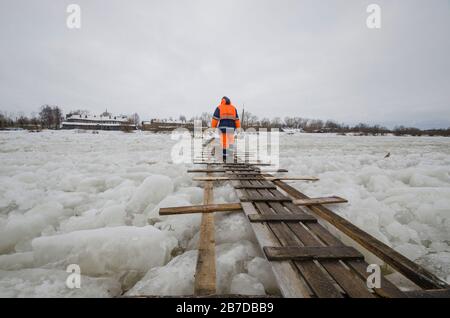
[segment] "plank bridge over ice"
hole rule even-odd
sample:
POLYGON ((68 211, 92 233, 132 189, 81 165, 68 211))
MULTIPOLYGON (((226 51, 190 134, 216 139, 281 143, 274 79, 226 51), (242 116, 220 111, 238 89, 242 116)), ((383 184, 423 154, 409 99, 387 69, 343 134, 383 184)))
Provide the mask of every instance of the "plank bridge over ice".
POLYGON ((195 163, 204 165, 199 169, 188 170, 192 173, 206 173, 206 176, 193 178, 204 183, 204 205, 195 206, 160 208, 160 215, 195 213, 202 213, 194 292, 194 296, 216 296, 216 273, 214 212, 242 212, 247 216, 263 253, 270 263, 282 297, 325 297, 329 298, 358 297, 370 298, 377 297, 450 297, 450 290, 447 284, 428 271, 328 209, 325 205, 348 202, 344 199, 339 197, 310 198, 283 181, 288 180, 317 181, 315 177, 304 176, 298 177, 278 177, 268 172, 280 173, 288 171, 282 169, 270 170, 270 164, 253 160, 251 153, 237 154, 232 163, 216 161, 212 154, 213 144, 210 140, 204 144, 201 156, 195 159, 195 163), (366 281, 371 272, 367 271, 369 265, 359 251, 362 249, 376 256, 416 285, 417 291, 404 292, 381 275, 380 288, 368 288, 366 281), (222 181, 230 181, 238 195, 240 203, 213 204, 213 184, 222 181), (327 223, 357 243, 358 250, 345 244, 324 227, 323 223, 327 223))

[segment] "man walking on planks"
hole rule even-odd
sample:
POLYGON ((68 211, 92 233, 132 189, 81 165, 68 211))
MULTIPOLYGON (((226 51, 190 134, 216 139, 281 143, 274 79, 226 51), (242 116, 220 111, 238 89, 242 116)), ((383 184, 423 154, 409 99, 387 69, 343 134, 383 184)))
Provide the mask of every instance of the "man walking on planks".
POLYGON ((228 156, 230 158, 228 161, 231 161, 233 157, 233 153, 232 149, 234 144, 234 133, 236 129, 240 129, 241 127, 240 121, 236 107, 232 105, 228 97, 224 96, 221 101, 221 103, 216 109, 213 116, 211 126, 213 128, 219 128, 221 136, 221 145, 223 153, 223 161, 227 161, 228 156))

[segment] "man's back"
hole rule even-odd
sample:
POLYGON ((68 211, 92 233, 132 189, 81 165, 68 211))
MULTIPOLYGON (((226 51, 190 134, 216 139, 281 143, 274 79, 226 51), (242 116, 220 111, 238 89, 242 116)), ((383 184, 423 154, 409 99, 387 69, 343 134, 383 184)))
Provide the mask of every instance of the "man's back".
POLYGON ((232 128, 233 130, 236 128, 240 128, 240 122, 237 110, 235 106, 231 104, 230 100, 226 97, 222 98, 221 103, 216 109, 214 113, 211 126, 214 128, 219 127, 223 133, 228 128, 232 128))

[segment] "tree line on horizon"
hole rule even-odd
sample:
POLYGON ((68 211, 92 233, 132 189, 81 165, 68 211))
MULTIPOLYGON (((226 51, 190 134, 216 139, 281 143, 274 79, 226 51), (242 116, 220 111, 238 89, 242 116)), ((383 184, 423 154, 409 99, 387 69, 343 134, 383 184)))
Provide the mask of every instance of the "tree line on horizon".
POLYGON ((32 130, 47 129, 59 129, 62 119, 63 114, 62 110, 59 106, 43 105, 40 109, 39 113, 32 112, 31 117, 26 116, 22 113, 15 115, 9 114, 5 112, 0 112, 0 129, 15 128, 19 128, 32 130))
MULTIPOLYGON (((269 118, 265 117, 261 119, 257 116, 249 112, 243 112, 241 115, 241 121, 243 129, 252 128, 260 128, 297 129, 309 133, 336 133, 341 134, 352 133, 364 135, 385 135, 391 133, 398 136, 406 135, 417 136, 427 135, 428 136, 450 136, 450 127, 446 129, 431 129, 423 130, 414 127, 396 126, 393 130, 380 125, 372 125, 361 123, 352 126, 331 120, 310 119, 299 117, 290 117, 288 116, 283 119, 279 117, 269 118)), ((42 105, 38 113, 34 113, 29 117, 23 114, 13 115, 0 111, 0 130, 11 128, 19 128, 31 130, 50 129, 59 129, 63 118, 63 112, 61 107, 53 105, 42 105)), ((204 127, 209 126, 212 116, 210 113, 204 112, 201 115, 192 117, 188 120, 185 115, 180 115, 176 120, 183 123, 191 123, 197 120, 201 120, 204 127)), ((139 114, 135 113, 129 117, 131 122, 137 125, 140 124, 139 114)), ((69 112, 69 114, 89 114, 89 111, 80 109, 69 112)), ((170 121, 175 120, 171 117, 168 117, 170 121)))
MULTIPOLYGON (((291 117, 287 116, 283 119, 280 117, 269 118, 265 117, 261 119, 257 116, 249 112, 243 112, 241 115, 241 124, 244 129, 251 128, 264 128, 269 129, 273 128, 284 129, 297 129, 309 133, 336 133, 340 134, 353 133, 363 135, 384 135, 392 133, 397 136, 407 135, 416 136, 420 136, 424 135, 431 136, 450 136, 450 127, 446 129, 431 129, 423 130, 413 127, 406 127, 402 125, 394 127, 394 129, 389 129, 383 126, 376 124, 372 125, 361 123, 352 126, 331 120, 324 121, 319 119, 311 119, 300 117, 291 117)), ((199 116, 195 116, 187 121, 185 115, 180 115, 179 121, 184 122, 192 122, 195 120, 201 120, 203 126, 207 126, 211 123, 212 114, 205 112, 199 116)))

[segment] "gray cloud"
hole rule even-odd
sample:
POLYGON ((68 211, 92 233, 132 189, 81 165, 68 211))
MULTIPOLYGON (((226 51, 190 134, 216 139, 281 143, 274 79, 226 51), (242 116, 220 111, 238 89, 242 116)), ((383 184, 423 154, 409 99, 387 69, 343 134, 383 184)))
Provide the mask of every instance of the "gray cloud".
POLYGON ((32 112, 44 103, 59 104, 67 111, 77 108, 86 108, 98 113, 106 108, 117 113, 137 112, 144 118, 162 116, 193 115, 212 110, 222 95, 228 95, 240 108, 245 103, 246 109, 260 116, 299 116, 337 120, 350 123, 362 121, 392 124, 401 123, 423 125, 450 125, 450 33, 449 2, 445 0, 426 2, 418 0, 380 1, 344 0, 312 1, 286 0, 276 1, 246 0, 224 1, 137 1, 101 0, 41 1, 3 0, 0 4, 0 37, 1 41, 0 110, 32 112), (75 1, 82 7, 82 30, 68 30, 65 25, 67 5, 75 1), (374 2, 382 7, 382 29, 368 30, 365 23, 367 5, 374 2))

